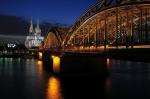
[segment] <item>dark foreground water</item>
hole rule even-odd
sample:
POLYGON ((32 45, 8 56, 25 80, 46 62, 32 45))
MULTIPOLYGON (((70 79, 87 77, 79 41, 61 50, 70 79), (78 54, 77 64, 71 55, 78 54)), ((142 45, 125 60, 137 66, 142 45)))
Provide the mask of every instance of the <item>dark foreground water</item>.
POLYGON ((134 62, 123 60, 118 60, 105 58, 93 57, 62 57, 60 60, 58 56, 53 58, 53 65, 55 66, 54 70, 57 76, 52 74, 48 67, 52 65, 51 63, 44 66, 42 61, 39 61, 35 59, 8 58, 0 58, 0 99, 136 99, 134 98, 143 99, 150 99, 150 63, 134 62))

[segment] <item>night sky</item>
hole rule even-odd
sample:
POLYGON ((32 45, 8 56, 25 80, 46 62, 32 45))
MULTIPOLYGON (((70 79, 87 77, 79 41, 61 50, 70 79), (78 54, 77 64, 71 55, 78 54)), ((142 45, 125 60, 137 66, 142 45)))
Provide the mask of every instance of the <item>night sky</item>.
POLYGON ((32 19, 34 24, 34 28, 36 25, 36 20, 39 19, 40 23, 40 27, 42 31, 42 36, 46 36, 47 32, 54 26, 59 26, 57 25, 64 26, 72 26, 76 20, 81 15, 90 7, 97 2, 99 1, 97 0, 0 0, 0 46, 1 44, 1 43, 16 42, 22 42, 24 45, 25 36, 29 35, 30 20, 32 19))
POLYGON ((41 21, 45 21, 53 23, 60 23, 65 24, 72 25, 79 16, 88 8, 95 3, 99 1, 97 0, 0 0, 0 14, 3 15, 17 16, 22 17, 28 20, 32 18, 34 20, 38 19, 41 21))

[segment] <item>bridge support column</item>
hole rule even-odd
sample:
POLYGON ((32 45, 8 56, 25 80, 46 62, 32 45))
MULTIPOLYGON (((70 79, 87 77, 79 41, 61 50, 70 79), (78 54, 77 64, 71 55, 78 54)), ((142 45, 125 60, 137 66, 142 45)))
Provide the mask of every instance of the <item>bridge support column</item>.
POLYGON ((145 30, 146 36, 145 34, 146 44, 148 44, 148 13, 147 9, 145 10, 146 16, 145 23, 146 21, 145 26, 145 30))
POLYGON ((102 22, 101 24, 101 19, 100 22, 98 23, 100 23, 99 36, 99 45, 102 45, 104 40, 102 39, 104 39, 103 32, 101 28, 102 24, 101 26, 102 22))
POLYGON ((119 42, 121 45, 123 40, 122 37, 122 18, 120 14, 120 22, 119 23, 120 27, 119 31, 121 32, 119 34, 120 38, 119 42))
POLYGON ((85 31, 83 27, 83 48, 85 45, 85 31))
POLYGON ((129 27, 129 15, 127 14, 129 14, 127 10, 126 15, 126 28, 125 33, 126 37, 125 35, 126 43, 126 48, 130 47, 129 46, 129 42, 128 33, 129 29, 128 31, 129 27))
POLYGON ((76 42, 75 36, 74 35, 73 42, 73 46, 75 46, 76 42))
POLYGON ((106 12, 105 13, 104 24, 105 22, 104 29, 105 29, 104 32, 105 30, 104 35, 104 50, 106 50, 107 40, 107 23, 106 12))
POLYGON ((118 8, 116 8, 116 48, 118 48, 118 8))
POLYGON ((133 10, 131 8, 131 48, 135 47, 134 46, 134 41, 133 38, 134 40, 134 35, 133 22, 133 10))
POLYGON ((89 26, 87 32, 88 30, 88 45, 90 49, 90 33, 89 26))
POLYGON ((52 53, 53 52, 49 51, 44 50, 43 53, 42 62, 43 60, 44 67, 45 69, 51 72, 53 72, 53 61, 51 57, 52 53))
POLYGON ((95 19, 96 23, 95 21, 96 25, 96 26, 95 30, 96 28, 95 35, 95 46, 97 49, 97 35, 98 37, 97 32, 97 24, 98 26, 97 22, 97 18, 95 19))
POLYGON ((142 34, 143 36, 142 29, 142 21, 143 23, 142 18, 143 14, 142 16, 142 10, 140 10, 140 34, 139 38, 140 36, 139 40, 140 38, 140 43, 144 42, 143 41, 143 39, 142 41, 143 37, 142 34))

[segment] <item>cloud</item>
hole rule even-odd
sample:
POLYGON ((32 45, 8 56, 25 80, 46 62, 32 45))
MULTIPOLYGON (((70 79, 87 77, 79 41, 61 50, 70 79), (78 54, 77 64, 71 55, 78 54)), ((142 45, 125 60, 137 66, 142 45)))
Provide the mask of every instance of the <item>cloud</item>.
POLYGON ((4 45, 9 43, 20 44, 24 44, 25 40, 25 36, 21 36, 7 35, 1 35, 0 33, 0 44, 4 45))
POLYGON ((20 36, 8 35, 4 35, 0 34, 0 38, 4 38, 17 39, 25 39, 26 36, 20 36))
MULTIPOLYGON (((0 44, 15 43, 19 43, 24 44, 25 40, 25 36, 27 36, 29 34, 30 20, 25 19, 21 17, 16 16, 0 15, 0 44)), ((54 27, 66 27, 66 25, 58 23, 52 23, 44 21, 40 21, 40 27, 42 31, 42 36, 45 36, 49 30, 50 30, 54 27)), ((34 25, 35 28, 36 24, 36 22, 34 25)))

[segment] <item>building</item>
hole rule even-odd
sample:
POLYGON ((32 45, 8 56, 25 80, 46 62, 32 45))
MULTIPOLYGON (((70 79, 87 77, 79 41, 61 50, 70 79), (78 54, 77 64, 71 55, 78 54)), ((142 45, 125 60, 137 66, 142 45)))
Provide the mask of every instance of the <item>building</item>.
POLYGON ((37 21, 37 25, 34 30, 33 24, 31 19, 29 31, 29 36, 26 37, 25 46, 28 48, 33 48, 38 47, 42 44, 41 43, 44 39, 45 38, 41 36, 41 30, 39 26, 39 21, 37 21))

